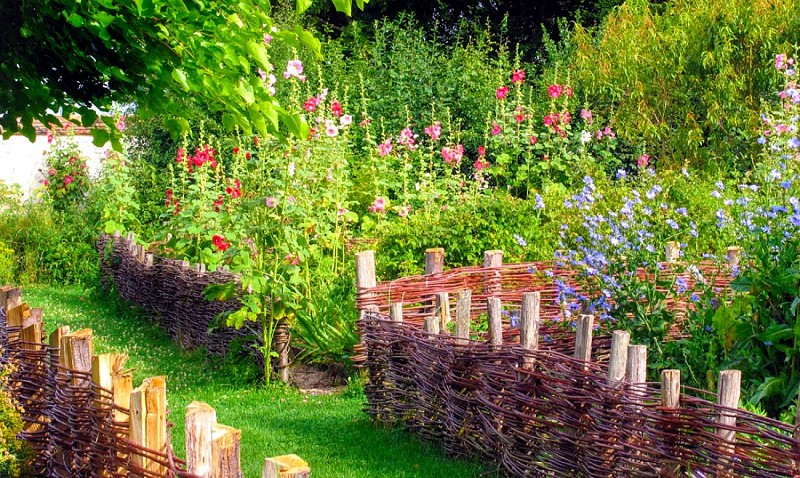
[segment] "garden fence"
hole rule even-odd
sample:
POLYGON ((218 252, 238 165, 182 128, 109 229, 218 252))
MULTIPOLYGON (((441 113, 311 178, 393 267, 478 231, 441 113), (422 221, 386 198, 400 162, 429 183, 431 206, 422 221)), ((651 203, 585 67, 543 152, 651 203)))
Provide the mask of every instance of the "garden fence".
MULTIPOLYGON (((125 355, 112 353, 95 355, 93 349, 93 333, 91 329, 72 331, 67 327, 58 327, 48 337, 44 332, 41 310, 32 308, 22 302, 21 289, 3 286, 0 290, 0 367, 8 373, 5 388, 20 408, 24 427, 20 435, 32 448, 31 472, 36 476, 60 477, 221 478, 240 478, 240 430, 216 423, 216 411, 206 403, 192 402, 186 410, 186 462, 177 458, 170 445, 165 376, 146 378, 140 387, 133 388, 132 372, 124 369, 125 355)), ((263 478, 307 478, 310 472, 306 464, 293 455, 265 459, 263 478)))
MULTIPOLYGON (((210 284, 225 284, 239 281, 238 276, 224 270, 208 272, 203 264, 192 264, 147 253, 144 247, 137 244, 133 232, 123 238, 116 232, 113 236, 103 235, 98 242, 98 248, 101 255, 101 279, 105 286, 113 284, 122 298, 148 311, 176 342, 186 348, 204 347, 212 354, 223 355, 229 350, 231 343, 238 340, 247 346, 262 335, 254 323, 246 323, 242 329, 228 328, 220 318, 221 314, 239 309, 241 305, 237 299, 225 301, 208 301, 202 293, 210 284)), ((275 347, 279 354, 277 372, 283 381, 288 381, 289 331, 283 320, 279 325, 274 341, 275 347)), ((254 356, 259 363, 264 358, 251 347, 254 356)))
MULTIPOLYGON (((426 274, 377 285, 374 277, 374 252, 368 251, 357 254, 363 361, 368 372, 367 410, 377 421, 406 427, 426 439, 439 442, 450 454, 489 460, 510 476, 649 477, 661 476, 770 477, 800 476, 800 435, 795 427, 738 409, 740 373, 734 370, 721 371, 716 399, 712 393, 681 386, 678 370, 663 370, 661 383, 646 383, 646 346, 629 345, 630 335, 623 331, 593 336, 594 316, 577 316, 575 332, 553 323, 564 321, 551 284, 529 270, 558 266, 546 263, 502 266, 499 251, 487 251, 485 267, 442 271, 442 251, 429 251, 426 274), (486 314, 487 332, 473 331, 477 315, 486 314), (456 295, 454 325, 451 330, 452 303, 441 294, 456 295), (502 313, 504 308, 517 314, 516 323, 502 313)), ((698 272, 722 288, 731 280, 726 266, 706 264, 698 272)), ((735 248, 730 259, 737 260, 735 248)))

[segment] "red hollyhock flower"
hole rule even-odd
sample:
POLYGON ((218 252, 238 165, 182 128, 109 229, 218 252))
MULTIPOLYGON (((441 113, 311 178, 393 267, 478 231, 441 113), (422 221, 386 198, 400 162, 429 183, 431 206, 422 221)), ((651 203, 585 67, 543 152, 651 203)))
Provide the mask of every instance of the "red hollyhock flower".
POLYGON ((212 238, 212 243, 219 251, 223 252, 230 247, 230 243, 222 235, 216 234, 212 238))

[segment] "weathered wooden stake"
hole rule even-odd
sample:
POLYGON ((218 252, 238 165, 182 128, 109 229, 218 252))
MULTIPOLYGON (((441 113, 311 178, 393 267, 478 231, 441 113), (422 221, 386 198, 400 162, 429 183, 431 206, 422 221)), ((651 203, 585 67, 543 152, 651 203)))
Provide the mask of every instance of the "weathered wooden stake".
POLYGON ((740 370, 725 370, 720 372, 718 384, 717 397, 717 405, 733 410, 721 410, 717 423, 722 426, 716 429, 716 435, 720 437, 722 441, 726 443, 721 446, 721 453, 720 464, 717 470, 717 477, 733 477, 733 473, 726 464, 731 460, 727 459, 735 452, 735 436, 736 432, 726 427, 735 427, 737 418, 735 410, 738 409, 740 396, 741 374, 740 370))
POLYGON ((491 297, 487 299, 487 306, 488 324, 489 338, 491 345, 499 346, 503 344, 502 325, 502 304, 500 299, 495 297, 491 297))
POLYGON ((617 330, 613 332, 609 362, 608 375, 608 383, 612 385, 618 384, 624 380, 626 372, 628 354, 628 350, 630 339, 630 333, 622 330, 617 330))
POLYGON ((242 478, 240 455, 240 450, 241 430, 223 425, 217 424, 213 426, 212 437, 212 471, 211 476, 214 478, 242 478))
MULTIPOLYGON (((63 355, 65 365, 68 369, 84 372, 91 373, 92 367, 93 345, 93 330, 86 328, 66 335, 61 338, 61 352, 63 355)), ((85 376, 73 375, 72 382, 74 386, 88 386, 90 382, 85 376)))
POLYGON ((398 303, 394 303, 390 304, 390 318, 392 321, 402 323, 403 321, 403 303, 402 302, 398 303))
MULTIPOLYGON (((146 409, 146 433, 145 446, 152 449, 164 452, 166 448, 167 430, 167 424, 166 417, 167 409, 165 377, 161 376, 148 379, 149 383, 145 391, 146 409)), ((147 469, 157 473, 165 473, 167 468, 154 461, 149 461, 147 469)))
POLYGON ((490 250, 484 252, 484 259, 483 268, 497 268, 497 270, 492 272, 487 273, 485 285, 485 293, 488 295, 493 295, 499 293, 501 290, 501 278, 502 274, 499 268, 503 265, 503 250, 490 250))
MULTIPOLYGON (((131 391, 129 408, 130 412, 129 433, 129 440, 136 445, 145 446, 146 436, 146 401, 145 396, 147 385, 148 384, 144 383, 139 387, 131 391)), ((140 468, 145 468, 145 457, 135 453, 131 453, 130 459, 132 464, 140 468)))
MULTIPOLYGON (((130 406, 132 390, 133 390, 132 372, 120 370, 122 365, 121 363, 112 365, 112 380, 113 402, 117 408, 114 413, 114 421, 119 422, 126 421, 127 415, 122 409, 128 409, 130 406)), ((125 356, 117 353, 117 357, 123 357, 125 356)))
POLYGON ((206 478, 211 478, 213 429, 217 419, 215 410, 206 403, 194 401, 188 405, 186 411, 185 432, 187 472, 206 478))
POLYGON ((144 263, 146 268, 150 268, 153 267, 154 263, 154 255, 152 254, 146 254, 144 263))
POLYGON ((665 244, 665 248, 666 262, 673 263, 678 262, 680 255, 680 244, 674 241, 670 241, 665 244))
MULTIPOLYGON (((375 293, 363 292, 377 286, 375 263, 375 254, 373 250, 362 251, 356 254, 356 274, 358 295, 368 298, 373 298, 375 293)), ((362 319, 366 309, 359 309, 359 319, 362 319)))
POLYGON ((443 272, 445 254, 445 250, 442 248, 432 248, 425 251, 425 275, 435 274, 443 272))
POLYGON ((739 267, 742 252, 742 248, 738 246, 732 246, 727 248, 726 259, 728 263, 731 268, 735 268, 739 267))
POLYGON ((447 327, 451 320, 449 297, 449 293, 445 292, 435 294, 435 314, 438 315, 440 322, 440 329, 443 333, 447 333, 447 327))
POLYGON ((593 327, 594 323, 594 316, 590 315, 580 315, 576 323, 576 339, 574 357, 580 360, 587 362, 591 361, 593 327))
POLYGON ((661 371, 661 403, 662 407, 673 409, 679 408, 680 404, 680 388, 681 384, 680 375, 680 370, 671 369, 661 371))
POLYGON ((642 397, 645 391, 643 387, 646 382, 647 356, 647 347, 643 345, 629 345, 628 350, 627 366, 626 371, 626 379, 631 387, 631 395, 635 397, 642 397))
POLYGON ((457 339, 456 343, 461 344, 467 344, 470 336, 471 303, 472 291, 470 290, 462 290, 457 292, 456 317, 456 331, 455 329, 457 339))
MULTIPOLYGON (((438 317, 434 316, 429 317, 425 318, 424 328, 423 329, 425 333, 436 335, 440 334, 440 322, 438 317)), ((431 339, 435 338, 432 335, 430 338, 431 339)))
MULTIPOLYGON (((534 351, 538 349, 540 310, 541 295, 539 291, 523 293, 520 316, 520 344, 523 349, 534 351)), ((533 361, 533 357, 525 356, 523 359, 523 366, 528 367, 532 365, 533 361)))
POLYGON ((41 349, 42 341, 42 323, 34 323, 21 330, 20 336, 22 343, 22 349, 27 350, 37 351, 41 349))
POLYGON ((262 474, 262 478, 309 478, 311 470, 307 463, 298 456, 293 454, 278 457, 266 458, 262 474))
POLYGON ((66 363, 64 359, 64 355, 61 348, 61 341, 62 337, 70 333, 70 326, 60 326, 50 334, 49 339, 49 344, 51 348, 55 349, 55 353, 57 357, 57 363, 62 366, 66 368, 66 363))

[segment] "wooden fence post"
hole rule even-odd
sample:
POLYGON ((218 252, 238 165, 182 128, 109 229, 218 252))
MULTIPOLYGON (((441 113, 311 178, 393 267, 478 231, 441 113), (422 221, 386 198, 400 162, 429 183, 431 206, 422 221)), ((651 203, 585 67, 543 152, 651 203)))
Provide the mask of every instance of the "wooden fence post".
POLYGON ((440 325, 439 320, 436 316, 432 316, 425 319, 423 331, 429 334, 433 334, 428 339, 434 339, 434 335, 440 334, 440 325))
POLYGON ((391 303, 389 307, 390 317, 391 321, 402 323, 403 321, 403 302, 397 303, 391 303))
POLYGON ((577 320, 575 349, 574 353, 574 357, 585 362, 589 362, 591 360, 593 327, 594 321, 594 316, 590 315, 580 315, 577 320))
POLYGON ((203 478, 211 478, 212 462, 211 463, 212 453, 213 428, 216 423, 216 411, 206 403, 194 401, 187 406, 185 425, 185 437, 187 472, 197 475, 203 478))
POLYGON ((646 382, 647 358, 647 347, 643 345, 629 345, 628 350, 626 373, 626 379, 633 389, 632 395, 637 396, 643 395, 642 385, 646 382))
POLYGON ((49 339, 49 343, 50 347, 54 349, 57 359, 57 363, 63 367, 66 367, 66 363, 64 359, 64 355, 61 348, 61 341, 62 337, 70 333, 70 326, 60 326, 50 334, 49 339))
MULTIPOLYGON (((680 374, 680 370, 671 369, 661 371, 661 405, 665 413, 672 413, 680 407, 680 390, 681 385, 680 374)), ((679 461, 670 460, 665 463, 664 468, 659 476, 679 476, 681 466, 679 461)), ((675 456, 671 441, 667 440, 665 454, 668 456, 675 456)))
POLYGON ((674 263, 679 261, 680 255, 680 244, 674 241, 670 241, 665 244, 665 250, 666 262, 670 263, 674 263))
MULTIPOLYGON (((145 447, 162 452, 166 451, 167 427, 166 415, 167 411, 166 391, 165 376, 151 377, 145 393, 146 407, 146 436, 145 447)), ((150 461, 148 469, 157 473, 165 473, 167 468, 154 461, 150 461)))
POLYGON ((443 272, 445 254, 445 250, 442 248, 432 248, 425 251, 425 275, 435 274, 443 272))
POLYGON ((456 319, 456 335, 457 339, 456 344, 467 344, 470 337, 471 301, 472 290, 462 290, 457 292, 456 319))
MULTIPOLYGON (((377 287, 375 263, 375 256, 374 251, 368 250, 356 253, 356 270, 358 294, 361 295, 362 291, 377 287)), ((364 308, 359 311, 359 320, 363 317, 364 308)), ((373 298, 375 293, 371 294, 364 294, 364 297, 373 298)))
MULTIPOLYGON (((85 328, 63 336, 61 339, 61 350, 65 365, 69 369, 84 372, 91 374, 92 367, 93 345, 93 333, 92 329, 85 328)), ((73 385, 78 386, 89 386, 89 379, 82 376, 73 375, 72 380, 73 385)))
POLYGON ((43 324, 40 322, 31 324, 21 330, 20 334, 22 349, 34 351, 41 350, 42 344, 42 330, 43 324))
POLYGON ((266 458, 262 474, 262 478, 309 478, 311 470, 307 463, 298 456, 293 454, 278 457, 266 458))
POLYGON ((489 297, 487 301, 488 329, 490 345, 499 346, 503 344, 502 325, 502 308, 501 299, 494 297, 489 297))
POLYGON ((212 469, 211 476, 214 478, 242 478, 240 455, 240 450, 241 430, 219 424, 214 424, 212 434, 212 469))
POLYGON ((446 333, 448 324, 452 321, 451 316, 449 298, 449 293, 445 292, 435 294, 435 313, 439 318, 439 327, 442 333, 446 333))
MULTIPOLYGON (((131 391, 129 409, 130 413, 129 432, 129 440, 134 444, 141 446, 145 446, 146 436, 146 401, 145 396, 146 384, 145 383, 131 391)), ((130 458, 132 465, 144 469, 146 468, 145 457, 132 451, 130 458)))
POLYGON ((608 383, 611 385, 616 385, 623 381, 625 377, 627 365, 628 350, 630 339, 630 332, 622 330, 613 331, 608 370, 608 383))
MULTIPOLYGON (((538 350, 538 343, 541 295, 539 291, 523 293, 522 300, 520 318, 520 344, 523 349, 533 351, 538 350)), ((530 367, 533 363, 533 357, 528 356, 524 356, 523 361, 523 367, 530 367)))
POLYGON ((490 250, 484 252, 484 259, 483 268, 496 268, 497 270, 487 273, 484 289, 485 294, 489 296, 499 293, 501 290, 501 278, 502 274, 500 269, 503 264, 503 250, 490 250))
MULTIPOLYGON (((728 410, 720 410, 717 424, 722 426, 716 429, 716 435, 724 442, 721 446, 721 456, 720 463, 717 470, 717 477, 730 477, 734 476, 733 471, 725 465, 730 461, 726 458, 735 452, 735 431, 727 428, 736 426, 736 412, 728 410)), ((738 409, 740 396, 741 374, 740 370, 725 370, 720 372, 718 384, 717 397, 717 405, 731 409, 738 409)))

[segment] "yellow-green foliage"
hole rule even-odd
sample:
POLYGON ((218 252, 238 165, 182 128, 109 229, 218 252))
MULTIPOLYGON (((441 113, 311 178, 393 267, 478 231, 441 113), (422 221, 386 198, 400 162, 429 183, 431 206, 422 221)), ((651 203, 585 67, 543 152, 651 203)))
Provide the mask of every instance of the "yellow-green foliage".
MULTIPOLYGON (((24 464, 25 448, 23 443, 17 439, 17 435, 22 429, 22 423, 18 409, 5 389, 9 369, 0 369, 0 477, 13 477, 20 476, 24 464)), ((0 349, 0 356, 4 351, 0 349)))
POLYGON ((614 128, 622 138, 634 143, 642 143, 648 153, 657 155, 660 160, 677 164, 687 160, 708 166, 712 160, 723 159, 746 168, 754 155, 760 100, 777 91, 778 77, 773 67, 775 55, 782 52, 790 53, 800 37, 800 0, 678 0, 657 6, 645 0, 630 0, 615 9, 596 32, 577 26, 572 37, 576 53, 572 76, 593 107, 611 115, 614 128))
POLYGON ((14 251, 2 241, 0 241, 0 284, 7 284, 13 282, 14 274, 14 251))

